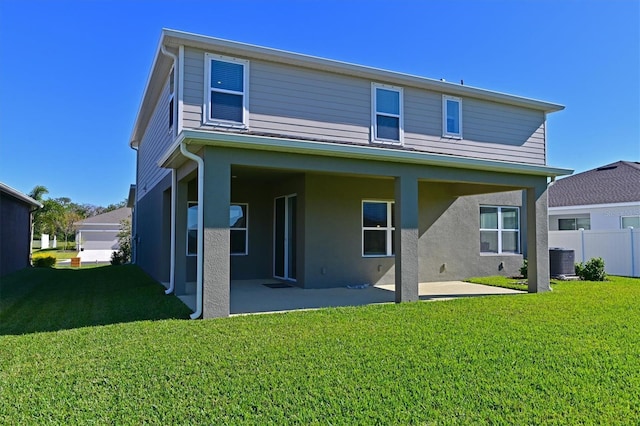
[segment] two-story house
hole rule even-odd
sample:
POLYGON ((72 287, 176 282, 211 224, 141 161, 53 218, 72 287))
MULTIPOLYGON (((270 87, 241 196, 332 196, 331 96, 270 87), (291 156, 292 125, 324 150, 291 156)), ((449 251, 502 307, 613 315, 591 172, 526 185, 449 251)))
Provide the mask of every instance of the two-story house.
POLYGON ((194 317, 228 316, 232 280, 277 278, 307 289, 366 283, 394 283, 397 302, 418 300, 418 282, 453 280, 476 275, 517 272, 525 256, 529 263, 529 290, 533 292, 549 290, 547 238, 547 179, 572 172, 546 166, 546 114, 563 109, 561 105, 446 82, 166 29, 162 34, 129 144, 137 151, 137 176, 134 215, 136 263, 191 305, 194 317))

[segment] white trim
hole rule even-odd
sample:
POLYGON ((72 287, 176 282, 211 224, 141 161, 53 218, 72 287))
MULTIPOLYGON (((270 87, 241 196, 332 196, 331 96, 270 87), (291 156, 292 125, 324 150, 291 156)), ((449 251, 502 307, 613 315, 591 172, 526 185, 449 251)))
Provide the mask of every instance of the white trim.
POLYGON ((544 176, 559 176, 572 174, 573 170, 536 165, 446 155, 386 148, 382 146, 361 146, 324 142, 310 141, 277 137, 259 136, 207 130, 183 130, 174 144, 167 149, 157 162, 160 167, 171 167, 169 163, 175 155, 179 154, 180 143, 200 145, 238 148, 279 152, 296 153, 333 157, 426 165, 432 165, 464 169, 544 176))
POLYGON ((361 201, 361 255, 366 258, 370 258, 393 257, 395 254, 392 249, 393 239, 393 233, 395 229, 392 222, 392 218, 394 213, 393 208, 394 210, 395 200, 366 199, 361 201), (364 227, 364 204, 366 203, 386 204, 387 223, 385 227, 364 227), (365 231, 385 231, 386 241, 386 254, 365 254, 364 241, 364 235, 365 231))
POLYGON ((379 83, 371 82, 371 103, 372 107, 371 112, 371 143, 378 143, 396 145, 404 145, 404 127, 403 122, 404 118, 403 101, 403 88, 379 83), (377 112, 377 89, 381 89, 389 91, 397 92, 399 96, 399 113, 395 114, 382 112, 377 112), (386 139, 378 137, 377 120, 378 115, 387 117, 398 118, 398 126, 399 138, 398 140, 390 139, 386 139))
POLYGON ((248 112, 249 80, 249 62, 250 61, 206 52, 205 57, 204 82, 203 113, 203 124, 212 126, 244 129, 248 129, 248 112), (211 63, 213 60, 241 65, 243 70, 243 92, 214 88, 211 87, 211 63), (225 93, 242 96, 242 103, 243 107, 242 116, 242 122, 238 122, 211 118, 211 92, 225 93))
POLYGON ((497 228, 485 228, 479 227, 479 233, 486 232, 496 232, 498 236, 497 240, 498 246, 497 252, 482 251, 482 245, 480 245, 480 254, 487 255, 501 255, 506 254, 517 255, 522 253, 521 240, 521 216, 520 207, 515 206, 480 205, 479 214, 480 216, 482 208, 493 208, 497 209, 497 228), (515 209, 517 212, 517 228, 515 229, 503 228, 502 219, 502 209, 515 209), (506 252, 503 252, 502 245, 503 237, 502 239, 503 232, 517 232, 517 247, 515 252, 510 251, 506 252))
POLYGON ((463 128, 462 105, 462 99, 458 97, 455 97, 447 95, 442 95, 442 135, 444 138, 459 139, 463 139, 463 128), (447 101, 452 101, 457 102, 458 106, 458 118, 459 122, 458 124, 459 132, 449 132, 447 129, 447 114, 448 110, 447 105, 447 101))
POLYGON ((579 205, 571 206, 564 206, 548 207, 548 211, 550 212, 567 210, 582 209, 605 208, 628 207, 640 207, 640 200, 635 202, 614 203, 602 204, 579 205))
MULTIPOLYGON (((245 220, 245 228, 230 228, 230 234, 234 231, 245 231, 245 253, 232 253, 230 247, 230 256, 247 256, 249 253, 249 203, 235 202, 230 202, 230 208, 234 205, 241 206, 245 206, 246 215, 245 220)), ((231 234, 230 237, 231 240, 231 234)))
MULTIPOLYGON (((176 135, 181 133, 183 130, 183 121, 184 99, 184 46, 180 44, 179 48, 178 59, 179 57, 178 66, 178 87, 177 118, 176 116, 177 124, 177 130, 176 135)), ((176 122, 174 119, 174 123, 176 122)))

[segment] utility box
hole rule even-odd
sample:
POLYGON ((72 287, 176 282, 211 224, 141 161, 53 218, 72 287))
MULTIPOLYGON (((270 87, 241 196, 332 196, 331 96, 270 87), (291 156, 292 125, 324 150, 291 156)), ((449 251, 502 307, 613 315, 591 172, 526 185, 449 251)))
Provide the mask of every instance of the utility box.
POLYGON ((571 275, 575 275, 575 254, 574 250, 559 248, 550 248, 549 250, 550 276, 571 275))

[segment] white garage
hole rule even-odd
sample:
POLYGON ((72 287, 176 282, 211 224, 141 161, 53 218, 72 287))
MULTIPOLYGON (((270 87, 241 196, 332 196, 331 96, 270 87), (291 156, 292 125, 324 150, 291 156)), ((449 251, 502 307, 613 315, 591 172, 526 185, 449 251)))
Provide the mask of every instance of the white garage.
POLYGON ((131 220, 131 208, 125 207, 112 211, 91 217, 75 223, 76 231, 76 244, 82 258, 90 253, 86 252, 95 252, 100 251, 104 261, 109 261, 111 252, 119 250, 118 239, 118 235, 122 226, 121 224, 123 220, 131 220))

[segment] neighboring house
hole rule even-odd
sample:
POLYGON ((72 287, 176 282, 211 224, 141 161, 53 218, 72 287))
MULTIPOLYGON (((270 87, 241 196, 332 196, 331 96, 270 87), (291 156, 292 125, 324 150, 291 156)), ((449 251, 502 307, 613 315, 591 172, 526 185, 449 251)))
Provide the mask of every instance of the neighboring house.
MULTIPOLYGON (((78 222, 74 223, 76 230, 76 243, 78 250, 85 252, 88 251, 116 251, 119 249, 118 236, 121 230, 123 220, 131 221, 131 208, 124 207, 91 217, 78 222)), ((111 254, 107 254, 104 260, 109 260, 111 254)))
POLYGON ((640 162, 619 161, 613 163, 558 180, 549 188, 549 230, 602 230, 625 229, 631 226, 640 230, 640 162))
POLYGON ((22 269, 30 265, 32 230, 32 212, 42 207, 42 204, 30 197, 0 182, 0 277, 22 269))
POLYGON ((155 56, 129 144, 137 151, 137 166, 134 225, 136 263, 192 307, 192 318, 226 316, 230 310, 230 286, 237 280, 278 278, 307 289, 366 283, 395 283, 396 302, 418 300, 418 282, 454 280, 476 275, 516 274, 525 256, 529 262, 529 290, 533 292, 549 290, 547 235, 547 179, 572 172, 546 165, 546 114, 564 109, 561 105, 415 76, 165 29, 155 56))
POLYGON ((549 246, 573 250, 576 262, 583 262, 595 257, 604 258, 606 272, 613 275, 640 276, 640 162, 620 161, 558 180, 549 187, 549 246))

